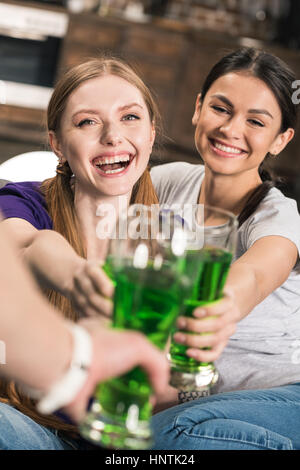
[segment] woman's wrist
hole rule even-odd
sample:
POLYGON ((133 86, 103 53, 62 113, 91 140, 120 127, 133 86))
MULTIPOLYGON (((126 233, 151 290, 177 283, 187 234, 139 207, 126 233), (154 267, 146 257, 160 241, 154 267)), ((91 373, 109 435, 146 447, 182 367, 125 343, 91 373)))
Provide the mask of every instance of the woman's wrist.
POLYGON ((241 319, 242 321, 243 316, 240 310, 239 305, 239 301, 238 296, 236 292, 236 290, 234 286, 230 284, 226 285, 224 289, 224 293, 232 302, 236 308, 235 311, 238 315, 237 319, 236 317, 236 322, 239 322, 241 319))
POLYGON ((60 408, 67 406, 74 400, 85 385, 88 380, 89 374, 89 369, 92 363, 93 347, 91 336, 86 329, 74 323, 67 324, 72 337, 72 351, 70 355, 69 367, 54 381, 46 392, 40 391, 34 395, 39 399, 37 406, 38 411, 45 414, 49 414, 60 408))
POLYGON ((73 353, 74 341, 72 333, 68 321, 63 320, 60 326, 58 341, 60 342, 59 347, 56 348, 57 353, 56 354, 57 358, 55 362, 55 368, 51 365, 51 370, 48 368, 46 377, 47 381, 39 382, 39 385, 37 387, 40 392, 40 396, 47 393, 55 383, 59 381, 65 374, 69 369, 71 365, 73 353))

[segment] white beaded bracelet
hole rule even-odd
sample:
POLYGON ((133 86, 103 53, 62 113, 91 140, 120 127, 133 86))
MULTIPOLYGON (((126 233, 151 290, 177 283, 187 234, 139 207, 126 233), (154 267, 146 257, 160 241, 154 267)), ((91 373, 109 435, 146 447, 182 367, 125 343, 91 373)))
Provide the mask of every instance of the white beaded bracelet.
POLYGON ((90 334, 82 327, 74 323, 67 323, 73 337, 73 351, 71 363, 69 369, 60 380, 55 383, 45 395, 44 394, 37 404, 37 410, 43 414, 50 414, 68 404, 71 403, 85 383, 88 375, 88 370, 90 366, 92 358, 92 342, 90 334))

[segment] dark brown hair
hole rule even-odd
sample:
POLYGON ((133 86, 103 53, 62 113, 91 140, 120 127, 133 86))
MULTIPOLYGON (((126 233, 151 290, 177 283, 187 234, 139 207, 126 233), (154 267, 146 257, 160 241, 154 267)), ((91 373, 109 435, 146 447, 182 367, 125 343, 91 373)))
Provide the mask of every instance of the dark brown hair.
MULTIPOLYGON (((254 48, 244 47, 226 55, 217 63, 213 67, 206 78, 201 91, 201 101, 203 101, 207 92, 214 82, 220 77, 232 72, 246 71, 264 82, 273 93, 280 108, 282 117, 281 124, 280 133, 284 132, 289 128, 295 129, 297 120, 297 108, 292 99, 292 95, 293 91, 292 84, 295 80, 295 76, 292 70, 280 59, 272 54, 254 48)), ((282 178, 276 176, 274 172, 268 168, 268 161, 271 155, 267 154, 266 157, 259 167, 259 174, 262 180, 262 184, 251 194, 238 218, 240 226, 254 212, 260 203, 268 193, 271 188, 282 182, 282 178)))

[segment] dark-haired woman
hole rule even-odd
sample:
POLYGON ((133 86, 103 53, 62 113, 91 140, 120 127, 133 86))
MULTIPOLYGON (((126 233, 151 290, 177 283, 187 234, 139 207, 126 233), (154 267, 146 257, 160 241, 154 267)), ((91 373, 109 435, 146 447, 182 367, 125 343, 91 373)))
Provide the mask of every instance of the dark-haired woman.
POLYGON ((175 340, 190 347, 187 355, 202 361, 216 361, 220 377, 211 396, 176 406, 155 415, 153 419, 156 440, 155 449, 300 449, 300 377, 299 350, 300 328, 300 276, 295 269, 299 258, 300 242, 300 219, 295 201, 287 198, 273 185, 264 167, 266 158, 276 158, 293 137, 296 121, 296 108, 292 101, 292 83, 295 79, 291 71, 277 57, 252 49, 245 48, 229 54, 218 62, 207 77, 201 93, 197 98, 193 122, 196 127, 195 145, 205 165, 193 165, 186 163, 172 163, 152 169, 152 176, 160 202, 171 203, 190 202, 208 204, 232 211, 239 217, 238 241, 236 257, 231 267, 226 287, 227 297, 216 306, 194 310, 194 318, 179 318, 180 331, 175 335, 175 340), (235 332, 226 345, 226 336, 236 328, 235 332), (211 350, 200 350, 209 346, 211 350))

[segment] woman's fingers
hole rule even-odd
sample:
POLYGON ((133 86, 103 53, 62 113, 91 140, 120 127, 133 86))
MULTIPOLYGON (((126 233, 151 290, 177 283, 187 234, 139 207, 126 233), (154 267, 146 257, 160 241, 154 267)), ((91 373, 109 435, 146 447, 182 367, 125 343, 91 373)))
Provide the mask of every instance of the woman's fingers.
POLYGON ((202 333, 216 331, 221 328, 221 322, 214 317, 207 317, 200 320, 199 319, 184 317, 179 317, 177 321, 177 327, 181 330, 185 330, 191 332, 198 333, 202 333))
POLYGON ((93 304, 90 299, 86 296, 77 292, 72 299, 72 302, 74 306, 75 310, 81 313, 85 316, 91 317, 96 316, 103 315, 107 317, 111 317, 113 308, 113 301, 104 298, 98 294, 94 294, 97 296, 97 300, 95 300, 93 304))
POLYGON ((100 290, 101 294, 105 297, 112 298, 114 291, 114 287, 113 283, 105 273, 99 265, 99 264, 92 261, 88 261, 86 267, 86 272, 94 286, 95 290, 100 290))
POLYGON ((238 310, 232 297, 226 294, 222 299, 201 307, 196 308, 193 312, 193 315, 195 318, 202 319, 210 317, 218 317, 222 318, 226 313, 231 313, 232 317, 238 320, 238 310))
POLYGON ((174 340, 179 343, 190 347, 197 348, 209 347, 213 347, 222 342, 230 337, 235 331, 236 327, 234 323, 230 323, 216 333, 194 334, 189 333, 185 333, 181 331, 174 334, 174 340))
POLYGON ((72 300, 74 307, 85 315, 90 316, 95 316, 101 314, 107 316, 111 316, 113 307, 113 304, 111 298, 114 291, 114 286, 112 282, 102 270, 99 263, 87 261, 84 267, 84 269, 74 274, 74 282, 72 300))
POLYGON ((229 338, 236 332, 236 324, 239 317, 239 311, 234 302, 231 296, 226 295, 221 300, 209 305, 198 308, 193 311, 193 317, 178 317, 177 326, 181 330, 174 334, 174 340, 179 343, 184 345, 188 348, 186 352, 187 355, 199 361, 214 361, 220 355, 227 343, 229 338))
POLYGON ((114 286, 112 282, 108 277, 103 271, 98 263, 87 261, 85 265, 84 269, 74 274, 74 287, 85 293, 90 294, 94 291, 100 293, 105 297, 111 298, 113 294, 114 290, 114 286))
POLYGON ((205 317, 201 319, 184 317, 179 317, 177 321, 177 326, 180 330, 184 330, 195 333, 203 333, 216 332, 223 329, 227 324, 235 322, 234 318, 235 314, 231 311, 221 316, 217 317, 215 316, 211 316, 205 317))
POLYGON ((177 326, 180 330, 184 330, 196 333, 216 332, 223 329, 230 323, 236 323, 239 318, 239 311, 231 297, 225 296, 221 300, 209 305, 197 308, 193 312, 193 317, 188 317, 180 316, 177 321, 177 326))
POLYGON ((169 378, 169 364, 164 354, 153 345, 143 336, 139 333, 134 332, 133 343, 136 343, 135 365, 142 367, 146 372, 153 387, 156 393, 165 393, 169 378))
POLYGON ((208 350, 198 349, 187 349, 186 354, 190 357, 200 362, 212 362, 218 359, 219 358, 227 343, 227 341, 223 341, 218 344, 214 347, 208 350))

